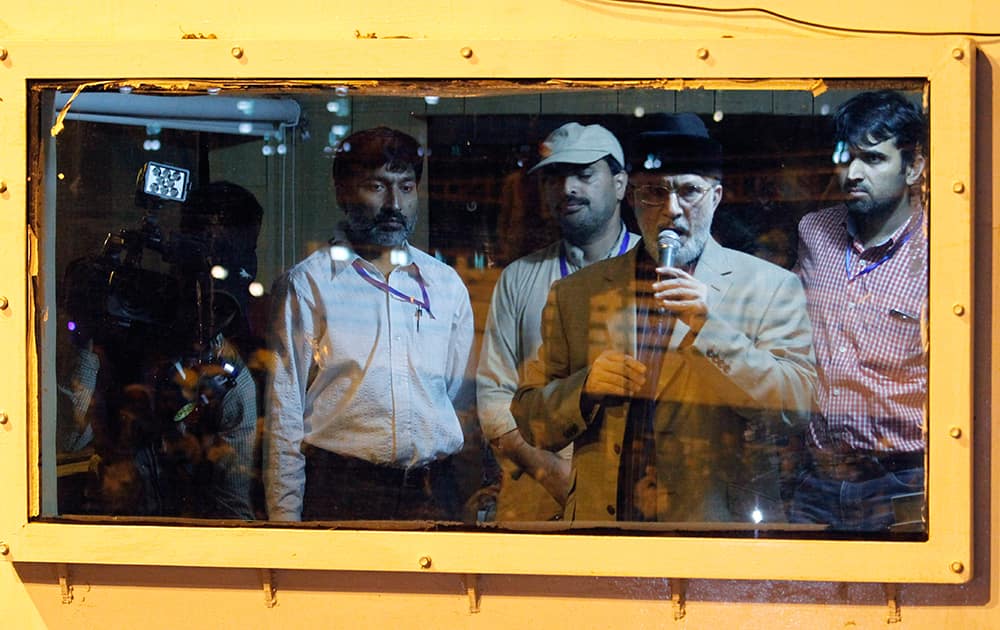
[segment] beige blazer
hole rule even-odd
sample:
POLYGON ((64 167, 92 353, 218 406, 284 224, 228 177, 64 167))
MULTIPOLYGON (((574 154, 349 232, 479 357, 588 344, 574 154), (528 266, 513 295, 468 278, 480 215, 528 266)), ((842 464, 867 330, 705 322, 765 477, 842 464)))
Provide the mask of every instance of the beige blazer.
MULTIPOLYGON (((765 522, 785 520, 778 487, 780 449, 789 430, 808 422, 816 376, 804 293, 796 275, 762 260, 721 246, 710 238, 693 275, 708 286, 708 319, 697 336, 680 320, 673 329, 659 380, 654 426, 656 441, 657 516, 659 521, 692 523, 749 522, 755 520, 754 509, 765 522)), ((637 248, 626 255, 596 263, 552 285, 543 317, 543 342, 538 358, 529 365, 511 407, 520 429, 531 443, 553 450, 574 443, 574 482, 564 516, 579 522, 616 520, 619 463, 630 399, 603 399, 584 417, 581 411, 581 391, 594 359, 608 348, 636 355, 635 271, 637 248)))

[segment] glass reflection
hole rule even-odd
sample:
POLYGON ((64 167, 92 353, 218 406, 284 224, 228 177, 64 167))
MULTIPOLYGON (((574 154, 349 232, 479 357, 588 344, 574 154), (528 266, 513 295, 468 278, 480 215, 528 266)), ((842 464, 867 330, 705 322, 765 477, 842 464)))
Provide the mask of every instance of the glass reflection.
MULTIPOLYGON (((926 126, 918 84, 899 92, 863 93, 834 85, 806 113, 782 114, 781 99, 801 101, 803 92, 773 92, 773 111, 672 112, 662 90, 611 87, 578 92, 574 112, 547 113, 548 88, 505 95, 482 85, 466 94, 432 83, 418 91, 359 88, 271 90, 252 85, 240 98, 107 92, 71 103, 53 147, 56 161, 43 238, 56 244, 44 270, 55 280, 57 338, 41 350, 55 357, 55 440, 42 444, 43 463, 57 456, 58 480, 44 515, 348 521, 359 528, 413 520, 511 529, 608 528, 760 535, 912 536, 926 531, 924 479, 927 291, 926 126), (188 199, 149 197, 132 182, 151 161, 189 176, 188 199), (607 113, 605 90, 617 90, 620 112, 607 113), (183 106, 150 111, 164 97, 183 106)), ((68 100, 53 90, 57 113, 68 100)))

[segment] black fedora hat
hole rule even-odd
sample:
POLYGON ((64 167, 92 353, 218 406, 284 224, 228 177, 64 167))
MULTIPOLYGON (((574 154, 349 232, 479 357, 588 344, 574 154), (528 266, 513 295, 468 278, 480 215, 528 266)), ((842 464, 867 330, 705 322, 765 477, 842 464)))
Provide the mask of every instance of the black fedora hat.
POLYGON ((677 173, 694 173, 719 177, 722 170, 722 147, 717 141, 711 138, 703 121, 694 113, 680 113, 676 114, 658 114, 650 117, 650 126, 638 136, 637 147, 638 154, 633 162, 638 171, 677 173))

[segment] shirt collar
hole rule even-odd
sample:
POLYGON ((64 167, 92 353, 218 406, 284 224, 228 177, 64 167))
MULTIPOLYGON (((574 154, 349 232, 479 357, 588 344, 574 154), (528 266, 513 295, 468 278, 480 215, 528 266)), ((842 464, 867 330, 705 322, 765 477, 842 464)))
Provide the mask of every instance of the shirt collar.
MULTIPOLYGON (((368 269, 376 272, 376 267, 369 261, 361 257, 355 250, 343 230, 338 228, 334 231, 334 236, 329 240, 326 249, 333 264, 332 270, 334 277, 344 269, 353 265, 357 260, 368 269)), ((397 269, 406 271, 411 275, 421 275, 420 268, 415 259, 416 250, 407 240, 401 249, 406 253, 408 260, 405 264, 398 265, 397 269)))
POLYGON ((890 247, 897 242, 901 238, 912 230, 920 229, 923 218, 923 210, 922 205, 917 205, 913 209, 909 218, 882 242, 874 244, 867 248, 860 244, 857 239, 858 235, 857 226, 853 216, 850 212, 846 212, 844 226, 853 243, 862 251, 890 247))

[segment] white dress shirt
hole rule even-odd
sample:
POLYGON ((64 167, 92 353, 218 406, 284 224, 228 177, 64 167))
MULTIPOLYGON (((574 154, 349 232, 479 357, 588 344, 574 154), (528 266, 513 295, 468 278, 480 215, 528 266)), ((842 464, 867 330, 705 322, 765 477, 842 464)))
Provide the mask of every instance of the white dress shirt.
POLYGON ((341 244, 325 246, 289 270, 275 285, 274 367, 268 390, 264 477, 269 518, 273 520, 300 520, 305 480, 303 442, 338 454, 397 468, 418 467, 460 451, 465 436, 455 409, 471 403, 472 387, 464 378, 473 338, 473 317, 466 287, 454 269, 407 244, 409 262, 394 269, 386 280, 376 268, 341 244))

